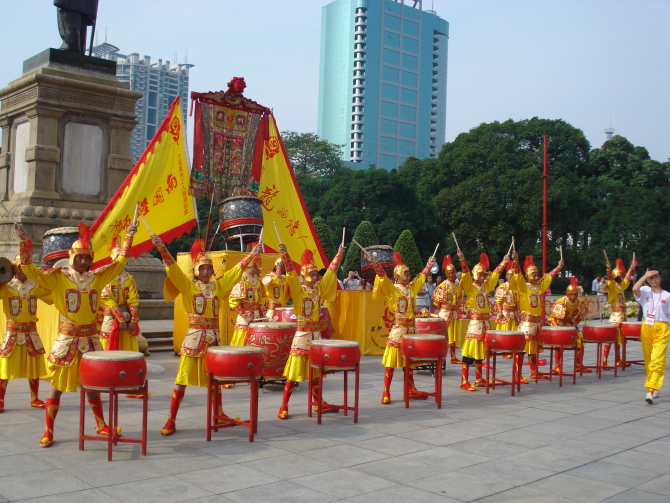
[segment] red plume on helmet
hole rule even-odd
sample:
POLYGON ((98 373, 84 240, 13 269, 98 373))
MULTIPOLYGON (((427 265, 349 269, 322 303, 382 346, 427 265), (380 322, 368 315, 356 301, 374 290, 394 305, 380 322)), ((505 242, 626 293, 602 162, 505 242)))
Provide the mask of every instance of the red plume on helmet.
POLYGON ((578 281, 576 277, 571 275, 570 280, 570 285, 566 290, 566 294, 578 294, 579 292, 578 285, 578 281))
POLYGON ((446 271, 448 267, 452 265, 451 255, 445 255, 443 261, 442 265, 442 269, 446 271))
POLYGON ((112 251, 116 248, 121 246, 120 238, 119 234, 114 234, 110 242, 108 249, 108 251, 112 251))
POLYGON ((481 253, 480 255, 479 264, 481 264, 484 269, 484 270, 488 271, 490 266, 490 262, 487 254, 485 253, 481 253))
POLYGON ((192 261, 194 264, 198 262, 199 255, 205 253, 206 249, 204 239, 198 239, 194 241, 194 242, 191 248, 190 253, 192 261))
POLYGON ((625 267, 624 263, 622 259, 616 259, 615 264, 616 262, 616 268, 623 272, 625 271, 625 267))
POLYGON ((85 249, 91 249, 90 229, 88 227, 85 223, 79 223, 78 228, 78 239, 80 248, 85 249))
POLYGON ((575 276, 571 276, 570 278, 570 282, 571 286, 573 286, 576 290, 578 287, 578 280, 575 276))
POLYGON ((533 256, 531 255, 527 255, 525 258, 523 269, 526 270, 530 267, 535 265, 534 262, 533 256))
POLYGON ((305 277, 309 275, 313 271, 318 271, 318 270, 314 261, 314 255, 311 249, 305 249, 301 256, 301 272, 300 270, 301 275, 305 277))
POLYGON ((403 261, 400 253, 398 252, 394 252, 393 256, 393 260, 394 266, 399 266, 403 264, 403 261))

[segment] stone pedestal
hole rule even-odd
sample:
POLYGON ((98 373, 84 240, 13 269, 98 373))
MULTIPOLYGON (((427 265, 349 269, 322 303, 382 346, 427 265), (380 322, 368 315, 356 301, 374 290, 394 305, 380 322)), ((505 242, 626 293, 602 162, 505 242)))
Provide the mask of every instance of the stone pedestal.
MULTIPOLYGON (((0 159, 0 198, 16 220, 22 224, 33 239, 36 262, 41 259, 41 238, 45 231, 54 227, 75 226, 82 221, 90 226, 133 167, 130 151, 130 136, 135 124, 135 104, 142 94, 129 90, 129 86, 116 78, 115 62, 53 49, 49 49, 24 62, 24 74, 0 91, 2 140, 0 159)), ((12 218, 0 209, 0 252, 13 253, 19 249, 12 227, 12 218)))

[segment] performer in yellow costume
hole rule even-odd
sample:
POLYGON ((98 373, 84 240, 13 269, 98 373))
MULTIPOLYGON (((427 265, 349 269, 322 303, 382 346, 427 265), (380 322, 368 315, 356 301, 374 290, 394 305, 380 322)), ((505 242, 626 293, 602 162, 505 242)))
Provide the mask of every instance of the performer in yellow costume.
POLYGON ((261 271, 262 264, 260 255, 256 255, 248 265, 245 270, 240 281, 234 286, 230 294, 229 301, 229 306, 237 312, 237 318, 235 323, 233 335, 230 344, 242 346, 245 342, 248 326, 253 320, 264 316, 264 295, 262 283, 258 275, 261 271))
MULTIPOLYGON (((584 300, 579 298, 578 280, 573 275, 570 279, 571 284, 567 287, 565 296, 554 302, 551 313, 548 319, 548 323, 552 326, 571 327, 578 328, 578 324, 581 322, 587 311, 587 307, 584 300)), ((582 334, 578 330, 578 337, 576 346, 577 360, 575 371, 591 372, 591 369, 583 369, 583 349, 582 334)), ((556 365, 555 371, 559 374, 562 370, 563 366, 559 349, 555 349, 554 354, 556 365)))
MULTIPOLYGON (((608 302, 611 308, 611 312, 608 323, 616 325, 618 329, 617 346, 615 346, 615 365, 622 366, 619 345, 627 343, 621 332, 621 324, 627 320, 626 305, 625 296, 624 292, 628 287, 630 283, 630 278, 636 266, 635 261, 632 262, 628 271, 624 274, 625 267, 622 259, 616 259, 616 266, 612 271, 610 261, 607 262, 607 278, 606 287, 608 298, 608 302)), ((603 366, 607 368, 607 360, 611 348, 611 344, 604 344, 603 366)))
MULTIPOLYGON (((365 251, 367 260, 373 264, 376 274, 373 292, 373 298, 386 298, 388 309, 394 320, 390 330, 382 360, 382 364, 385 368, 384 381, 384 387, 381 404, 391 404, 390 388, 395 368, 403 368, 405 364, 401 349, 401 344, 404 334, 416 334, 415 323, 416 297, 421 290, 432 267, 435 262, 435 257, 430 257, 426 266, 412 281, 409 267, 402 262, 402 258, 398 252, 394 252, 394 284, 387 276, 381 265, 369 254, 365 251)), ((410 398, 426 399, 426 395, 417 391, 413 381, 413 370, 408 377, 410 385, 410 398)))
MULTIPOLYGON (((285 245, 280 244, 279 248, 282 255, 282 260, 286 267, 286 283, 294 303, 294 313, 297 319, 297 327, 283 375, 286 379, 282 401, 278 414, 278 419, 287 419, 289 415, 288 404, 296 383, 309 379, 309 351, 312 340, 321 340, 320 307, 322 300, 334 301, 337 289, 337 279, 336 272, 342 259, 345 247, 340 245, 336 254, 320 281, 312 250, 305 250, 301 257, 301 265, 300 274, 305 284, 301 284, 285 245)), ((333 412, 337 410, 324 401, 322 413, 333 412)), ((312 387, 313 396, 317 397, 318 389, 316 375, 312 387)))
MULTIPOLYGON (((102 291, 102 305, 100 310, 102 317, 100 332, 100 338, 103 348, 107 350, 139 351, 137 337, 139 333, 139 295, 133 276, 122 270, 102 291)), ((118 235, 113 238, 113 246, 110 256, 114 261, 121 250, 120 241, 118 235)))
POLYGON ((641 341, 645 364, 646 378, 645 385, 647 389, 645 400, 651 405, 658 395, 663 384, 666 366, 667 348, 670 337, 670 292, 666 291, 661 288, 662 277, 659 271, 654 269, 647 269, 646 273, 636 282, 632 289, 634 297, 643 306, 643 322, 641 330, 641 341))
POLYGON ((285 305, 289 297, 289 292, 285 276, 286 270, 281 257, 275 261, 275 267, 273 271, 262 278, 262 282, 264 287, 264 292, 267 302, 267 308, 266 315, 270 321, 274 320, 276 308, 285 305))
POLYGON ((516 364, 518 375, 518 382, 527 383, 527 379, 522 376, 524 354, 528 354, 528 358, 531 368, 531 378, 539 377, 544 379, 550 377, 539 373, 537 355, 542 351, 539 339, 543 310, 542 295, 549 287, 553 279, 563 267, 564 263, 562 258, 556 267, 548 274, 541 276, 531 256, 527 256, 524 263, 525 279, 521 273, 517 252, 513 252, 514 267, 515 275, 514 279, 519 292, 519 300, 521 311, 521 323, 518 329, 525 334, 526 342, 523 352, 518 355, 516 364))
MULTIPOLYGON (((221 304, 241 277, 248 265, 259 252, 258 245, 238 264, 218 278, 214 277, 213 262, 205 251, 205 245, 202 239, 196 240, 191 249, 192 268, 194 279, 189 278, 177 264, 159 237, 152 234, 152 242, 157 248, 165 264, 167 276, 164 291, 165 301, 172 301, 181 293, 183 306, 188 316, 188 328, 180 350, 180 360, 171 401, 168 419, 161 431, 162 435, 172 435, 176 430, 176 417, 187 385, 194 385, 207 388, 208 381, 204 358, 209 346, 219 345, 219 320, 221 304)), ((216 386, 212 400, 213 410, 217 411, 216 415, 223 416, 220 387, 216 386)))
MULTIPOLYGON (((109 267, 94 272, 90 270, 93 259, 93 251, 90 240, 90 231, 83 222, 79 227, 79 235, 69 252, 69 269, 56 268, 46 273, 42 272, 31 262, 32 243, 28 240, 24 229, 19 224, 14 225, 20 240, 20 253, 22 269, 27 277, 39 285, 51 291, 53 302, 60 314, 59 331, 48 358, 52 387, 46 406, 46 429, 40 445, 49 448, 53 442, 53 429, 60 402, 62 392, 75 392, 80 385, 79 367, 82 354, 91 351, 102 351, 97 329, 97 313, 99 306, 101 290, 124 269, 137 225, 133 222, 128 228, 121 251, 109 267)), ((88 402, 95 416, 97 433, 101 435, 110 435, 105 421, 99 392, 87 392, 88 402)))
POLYGON ((0 295, 6 320, 6 329, 4 337, 0 345, 0 413, 4 412, 4 398, 9 379, 28 378, 31 398, 30 407, 45 408, 45 403, 38 398, 39 378, 47 374, 43 356, 45 351, 37 331, 36 325, 37 299, 52 305, 51 293, 25 276, 20 265, 20 258, 18 254, 13 263, 14 277, 6 284, 0 285, 0 295))
POLYGON ((518 291, 514 282, 514 272, 512 269, 513 261, 508 261, 506 269, 506 281, 496 288, 494 296, 497 313, 496 326, 496 330, 501 330, 516 331, 518 327, 520 317, 518 291))
POLYGON ((457 273, 449 255, 445 255, 442 266, 445 273, 446 280, 436 287, 433 293, 433 302, 439 309, 438 316, 444 320, 447 326, 448 342, 452 364, 460 364, 461 362, 456 356, 455 349, 462 346, 462 341, 460 335, 457 310, 458 299, 462 297, 462 288, 455 282, 457 273))
POLYGON ((475 391, 477 387, 486 386, 486 381, 482 376, 482 360, 486 358, 485 339, 486 331, 490 329, 490 308, 487 296, 496 287, 499 277, 509 259, 509 255, 505 256, 503 260, 487 278, 489 263, 488 257, 484 252, 480 256, 479 263, 470 271, 462 252, 458 250, 462 273, 460 285, 467 296, 466 306, 468 313, 469 322, 464 343, 461 350, 462 356, 462 373, 461 388, 468 391, 475 391), (474 362, 475 368, 475 382, 473 386, 469 381, 469 368, 474 362))

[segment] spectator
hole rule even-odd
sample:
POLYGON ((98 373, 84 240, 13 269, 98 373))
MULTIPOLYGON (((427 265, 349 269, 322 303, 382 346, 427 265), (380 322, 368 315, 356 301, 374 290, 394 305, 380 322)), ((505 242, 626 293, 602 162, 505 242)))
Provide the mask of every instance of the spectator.
POLYGON ((601 275, 597 275, 593 281, 592 284, 592 294, 595 295, 598 293, 600 286, 601 275))
POLYGON ((347 277, 343 281, 343 285, 345 290, 358 290, 360 285, 360 278, 357 271, 349 270, 347 277))

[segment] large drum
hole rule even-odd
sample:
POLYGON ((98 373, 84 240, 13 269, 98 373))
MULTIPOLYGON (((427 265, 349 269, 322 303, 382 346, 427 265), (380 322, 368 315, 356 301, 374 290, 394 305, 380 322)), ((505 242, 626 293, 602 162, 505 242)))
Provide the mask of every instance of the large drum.
POLYGON ((573 347, 577 345, 578 337, 578 333, 577 329, 573 327, 555 326, 543 326, 541 329, 540 336, 542 344, 548 346, 560 346, 573 347))
POLYGON ((525 337, 524 333, 519 331, 499 330, 488 330, 485 335, 485 344, 488 349, 499 352, 510 352, 514 350, 521 351, 525 348, 525 337))
POLYGON ((358 342, 345 340, 326 340, 325 339, 312 341, 309 353, 310 363, 312 367, 317 367, 323 365, 324 370, 328 371, 333 370, 353 370, 360 361, 360 348, 358 342))
POLYGON ((404 334, 401 344, 403 355, 410 360, 435 361, 446 356, 447 352, 447 340, 445 336, 437 334, 404 334))
MULTIPOLYGON (((393 278, 393 270, 394 266, 393 261, 393 247, 386 245, 379 245, 367 247, 365 249, 384 269, 389 278, 393 278)), ((374 280, 376 273, 372 264, 366 259, 364 254, 361 251, 361 277, 366 280, 374 280)))
POLYGON ((584 342, 590 342, 615 343, 617 338, 617 325, 607 324, 609 323, 585 322, 582 332, 584 342))
MULTIPOLYGON (((319 325, 320 327, 321 337, 325 339, 332 339, 333 333, 333 325, 327 307, 321 305, 320 312, 319 325)), ((287 306, 283 307, 275 308, 275 317, 279 322, 296 323, 297 319, 295 315, 293 306, 287 306)))
POLYGON ((255 197, 247 196, 235 196, 224 199, 219 205, 220 227, 221 234, 227 242, 236 242, 240 240, 247 244, 258 240, 263 227, 263 219, 262 204, 261 200, 255 197))
POLYGON ((270 380, 282 379, 286 362, 288 358, 292 341, 295 334, 297 325, 295 323, 277 322, 263 322, 259 323, 250 323, 248 327, 245 342, 245 346, 259 348, 262 352, 264 367, 262 371, 262 375, 265 379, 270 380))
POLYGON ((69 250, 74 242, 78 239, 78 227, 69 226, 51 229, 45 232, 42 239, 43 243, 43 262, 49 267, 53 267, 57 261, 64 258, 68 258, 69 254, 69 250))
POLYGON ((641 334, 641 330, 642 322, 623 322, 621 325, 621 331, 623 336, 629 338, 640 338, 641 334))
POLYGON ((430 334, 447 335, 447 327, 446 323, 442 318, 436 317, 421 317, 419 318, 415 318, 415 324, 416 330, 418 334, 430 334))
POLYGON ((293 306, 286 306, 280 307, 275 309, 275 316, 279 322, 296 323, 297 319, 295 315, 293 306))
POLYGON ((83 387, 93 390, 108 390, 113 383, 115 390, 123 391, 138 389, 144 385, 147 373, 147 366, 143 353, 131 351, 94 351, 83 353, 79 368, 80 380, 83 387))
POLYGON ((208 372, 212 374, 214 379, 228 381, 247 381, 254 377, 260 377, 263 366, 263 353, 261 349, 256 347, 240 346, 210 346, 207 350, 205 357, 205 365, 208 372))

